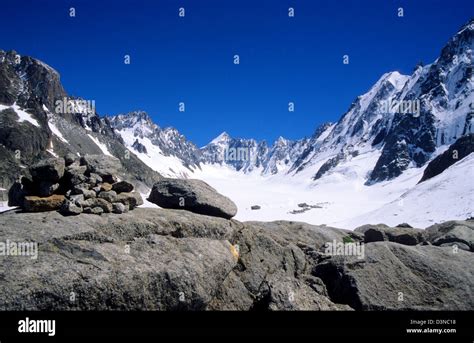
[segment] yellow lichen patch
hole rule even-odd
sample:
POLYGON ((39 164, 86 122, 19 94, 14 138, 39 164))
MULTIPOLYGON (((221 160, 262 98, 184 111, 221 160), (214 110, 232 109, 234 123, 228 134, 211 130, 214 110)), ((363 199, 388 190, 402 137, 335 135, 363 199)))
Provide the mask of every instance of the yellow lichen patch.
POLYGON ((230 246, 230 250, 232 254, 236 261, 239 259, 239 251, 238 246, 232 245, 232 243, 230 246))

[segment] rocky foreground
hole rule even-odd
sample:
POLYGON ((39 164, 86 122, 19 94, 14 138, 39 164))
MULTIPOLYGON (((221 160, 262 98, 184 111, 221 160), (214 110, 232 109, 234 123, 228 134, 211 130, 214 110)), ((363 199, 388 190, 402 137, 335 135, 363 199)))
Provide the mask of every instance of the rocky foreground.
POLYGON ((64 216, 57 211, 33 213, 10 211, 0 215, 0 242, 39 242, 37 259, 24 256, 0 256, 0 310, 353 310, 473 310, 474 262, 474 221, 451 221, 422 230, 407 227, 365 226, 353 231, 293 222, 245 222, 193 213, 185 210, 138 208, 127 213, 82 214, 78 216, 64 216), (326 243, 364 243, 364 256, 339 256, 327 254, 326 243))

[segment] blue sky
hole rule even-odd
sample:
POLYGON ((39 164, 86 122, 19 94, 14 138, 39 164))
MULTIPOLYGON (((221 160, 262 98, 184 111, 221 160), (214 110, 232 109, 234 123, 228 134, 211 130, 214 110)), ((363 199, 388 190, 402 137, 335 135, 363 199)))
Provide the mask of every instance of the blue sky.
POLYGON ((445 43, 472 15, 472 4, 466 0, 367 0, 363 1, 345 0, 238 0, 175 0, 91 1, 87 0, 51 1, 22 0, 2 2, 0 48, 39 58, 59 71, 64 86, 69 94, 95 101, 99 115, 123 113, 134 110, 146 110, 158 125, 175 127, 200 147, 223 131, 237 137, 264 139, 271 142, 281 135, 293 139, 309 136, 319 124, 329 121, 337 121, 357 96, 365 92, 383 73, 394 70, 410 74, 418 61, 429 63, 436 59, 445 43), (288 18, 288 7, 295 8, 295 18, 288 18), (179 7, 185 7, 186 14, 183 19, 178 16, 179 7), (185 102, 186 112, 178 112, 179 102, 185 102), (233 65, 234 54, 240 55, 240 65, 233 65), (289 101, 295 102, 295 112, 288 112, 289 101), (76 18, 69 17, 69 7, 75 7, 76 18), (350 65, 344 65, 341 58, 349 54, 350 65), (404 18, 397 17, 398 7, 404 8, 404 18), (131 65, 124 64, 125 54, 131 55, 131 65))

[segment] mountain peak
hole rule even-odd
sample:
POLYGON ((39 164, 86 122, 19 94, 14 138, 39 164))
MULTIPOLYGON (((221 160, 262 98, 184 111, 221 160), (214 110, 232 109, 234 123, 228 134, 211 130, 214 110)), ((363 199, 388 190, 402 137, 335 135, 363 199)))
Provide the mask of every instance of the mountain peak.
POLYGON ((137 110, 138 111, 134 111, 123 114, 119 114, 114 116, 110 116, 109 118, 114 121, 120 121, 127 125, 127 126, 131 127, 138 123, 143 124, 147 124, 150 126, 155 125, 150 117, 145 111, 137 110))
POLYGON ((474 18, 472 18, 466 23, 465 23, 457 33, 456 35, 458 35, 462 33, 467 30, 472 31, 474 31, 474 18))
POLYGON ((132 129, 135 134, 142 136, 146 136, 160 130, 159 126, 155 124, 148 114, 144 111, 134 111, 123 114, 119 114, 114 116, 107 116, 113 128, 119 130, 128 129, 132 129))
POLYGON ((210 142, 210 144, 217 144, 222 142, 226 142, 230 140, 231 138, 228 133, 224 131, 210 142))
POLYGON ((122 116, 129 118, 136 118, 138 122, 139 121, 151 121, 151 119, 147 112, 141 110, 137 110, 125 114, 122 116))
POLYGON ((401 90, 410 76, 402 74, 397 71, 393 71, 383 74, 379 81, 381 81, 381 83, 386 82, 390 82, 397 90, 401 90))
POLYGON ((289 141, 285 138, 283 136, 279 136, 275 142, 274 145, 283 146, 287 145, 289 141))

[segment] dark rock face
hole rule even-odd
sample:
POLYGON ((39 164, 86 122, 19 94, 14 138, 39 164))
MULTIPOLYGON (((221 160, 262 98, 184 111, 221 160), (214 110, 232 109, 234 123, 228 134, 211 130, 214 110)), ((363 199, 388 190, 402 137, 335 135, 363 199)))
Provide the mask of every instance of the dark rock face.
POLYGON ((474 134, 470 134, 460 138, 453 144, 449 147, 447 151, 438 156, 430 162, 424 171, 423 175, 419 183, 420 183, 442 173, 446 169, 450 166, 459 161, 468 155, 474 152, 474 134))
POLYGON ((142 153, 147 153, 147 150, 145 146, 138 141, 138 138, 133 144, 132 146, 137 152, 142 153))
POLYGON ((24 191, 23 186, 20 182, 15 182, 12 186, 9 191, 8 198, 8 206, 23 206, 24 197, 28 194, 24 191))
POLYGON ((355 232, 359 232, 364 234, 364 242, 367 243, 382 241, 388 241, 395 242, 400 244, 409 245, 416 245, 424 241, 424 230, 403 226, 392 228, 382 224, 383 225, 365 225, 361 227, 355 229, 355 232))
POLYGON ((7 52, 0 50, 0 104, 8 107, 0 111, 0 169, 0 175, 2 175, 3 188, 8 189, 22 176, 31 177, 22 166, 31 166, 37 162, 51 156, 50 152, 59 156, 68 156, 66 166, 70 165, 79 155, 94 154, 102 154, 101 150, 89 136, 92 136, 107 146, 112 155, 116 156, 122 163, 123 168, 117 176, 123 179, 130 179, 140 190, 149 189, 161 176, 147 166, 126 148, 120 136, 116 135, 108 120, 100 117, 95 113, 86 114, 82 113, 65 113, 61 110, 57 110, 57 101, 63 102, 77 99, 67 95, 61 84, 59 73, 51 67, 40 61, 27 56, 21 56, 14 51, 7 52), (28 113, 37 124, 19 120, 18 108, 28 113), (48 122, 55 125, 65 139, 61 139, 51 131, 48 122))
POLYGON ((444 248, 432 246, 408 246, 390 242, 376 242, 365 245, 365 260, 359 260, 354 257, 342 256, 335 256, 317 265, 314 269, 314 275, 322 279, 327 287, 329 295, 332 301, 346 304, 357 310, 404 310, 408 309, 425 310, 472 310, 474 306, 474 301, 471 295, 474 273, 474 254, 460 250, 456 253, 449 247, 444 248))
POLYGON ((40 127, 35 126, 28 122, 18 122, 19 117, 16 112, 11 109, 6 109, 2 111, 0 109, 0 119, 2 123, 0 126, 0 144, 8 153, 9 160, 12 164, 17 165, 21 162, 29 162, 28 164, 34 163, 34 159, 40 155, 40 151, 46 151, 49 141, 48 133, 40 127), (18 156, 18 151, 21 154, 18 156))
POLYGON ((368 184, 394 178, 398 176, 407 168, 411 161, 408 143, 404 140, 400 140, 394 135, 386 139, 390 142, 384 148, 381 156, 378 160, 369 178, 368 184))
POLYGON ((78 157, 75 155, 71 153, 69 153, 64 156, 65 164, 66 167, 70 166, 72 164, 77 161, 78 157))
POLYGON ((50 158, 48 159, 42 160, 30 167, 30 173, 32 177, 34 182, 39 182, 43 181, 56 182, 64 175, 65 165, 64 159, 56 158, 50 158))
POLYGON ((338 165, 339 162, 344 159, 344 154, 338 154, 337 156, 328 160, 320 167, 318 171, 313 178, 313 180, 317 180, 327 173, 329 171, 338 165))
POLYGON ((117 182, 112 185, 112 190, 116 192, 117 193, 127 192, 131 192, 134 188, 132 184, 128 182, 124 181, 119 181, 121 182, 117 182))
POLYGON ((12 104, 16 101, 21 105, 26 104, 30 101, 38 99, 49 107, 54 108, 54 101, 65 96, 65 92, 60 82, 59 74, 53 69, 32 58, 26 56, 22 56, 19 62, 15 51, 6 52, 0 51, 0 57, 5 57, 5 60, 0 65, 0 89, 3 89, 0 93, 0 102, 8 104, 12 104), (21 74, 29 75, 23 79, 19 78, 21 74), (22 86, 28 92, 19 92, 22 86))
POLYGON ((201 214, 226 218, 230 220, 237 212, 237 207, 230 199, 220 194, 213 188, 203 181, 191 179, 186 180, 182 179, 173 179, 167 178, 155 183, 148 199, 150 202, 154 203, 163 208, 182 209, 201 214))
POLYGON ((59 183, 55 183, 48 181, 40 181, 38 185, 38 195, 44 197, 51 196, 59 187, 60 186, 59 183))

